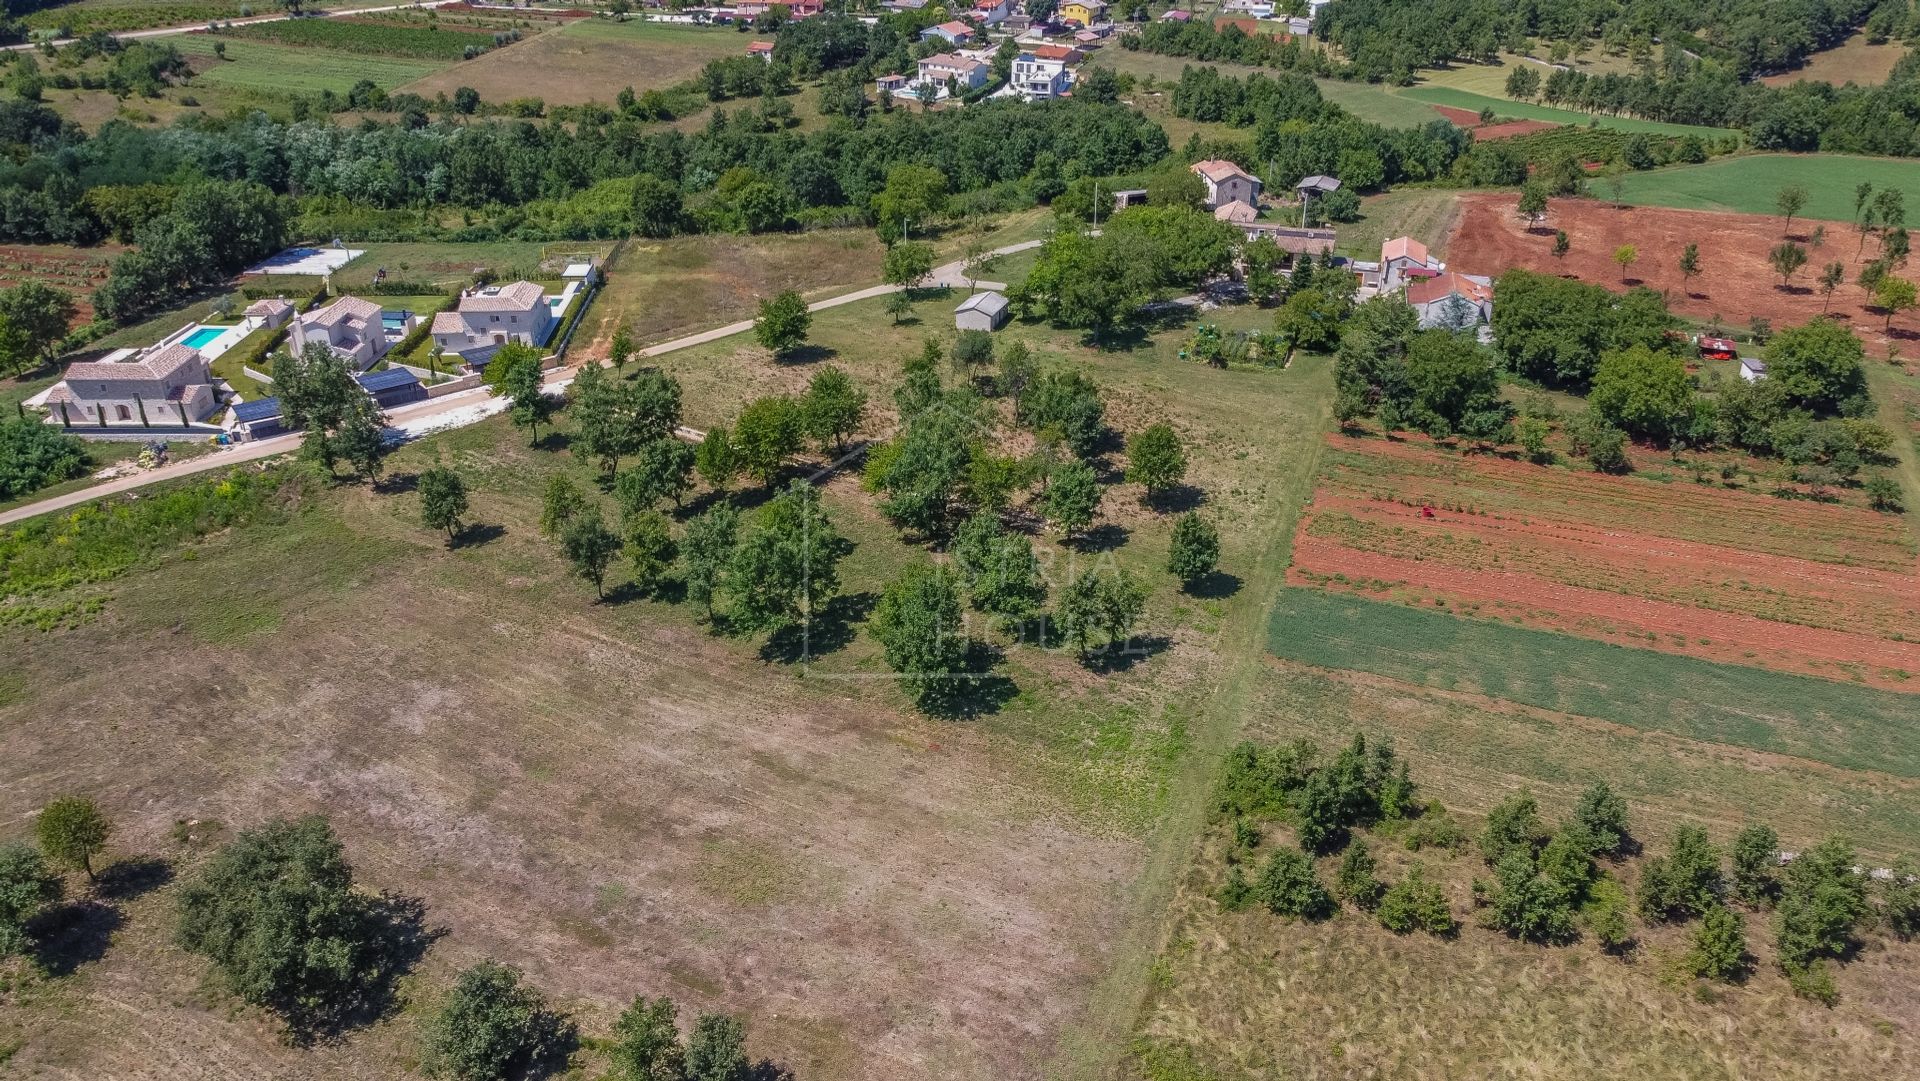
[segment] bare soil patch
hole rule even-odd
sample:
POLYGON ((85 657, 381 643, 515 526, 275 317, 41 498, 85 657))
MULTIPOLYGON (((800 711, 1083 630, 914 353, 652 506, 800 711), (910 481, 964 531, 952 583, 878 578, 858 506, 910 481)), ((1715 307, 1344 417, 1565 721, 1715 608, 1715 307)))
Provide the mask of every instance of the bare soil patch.
POLYGON ((78 248, 62 245, 0 245, 0 287, 12 287, 32 280, 65 291, 74 296, 76 313, 71 325, 78 326, 92 320, 91 293, 106 279, 112 260, 126 249, 116 244, 105 244, 90 248, 78 248))
POLYGON ((1563 275, 1621 290, 1639 284, 1661 291, 1674 311, 1697 320, 1719 319, 1739 327, 1756 317, 1768 319, 1777 328, 1826 314, 1856 329, 1872 355, 1882 355, 1891 344, 1903 358, 1920 358, 1920 315, 1910 311, 1892 320, 1889 331, 1885 316, 1853 282, 1862 264, 1876 256, 1877 239, 1869 238, 1862 247, 1858 230, 1846 223, 1793 221, 1790 237, 1810 250, 1808 264, 1785 286, 1768 261, 1768 251, 1788 236, 1781 218, 1636 206, 1621 207, 1589 199, 1553 199, 1547 218, 1533 231, 1516 212, 1512 194, 1479 193, 1460 196, 1462 211, 1449 248, 1449 261, 1464 271, 1495 274, 1512 267, 1563 275), (1836 260, 1846 266, 1847 280, 1827 301, 1814 286, 1821 267, 1836 260), (1676 264, 1688 243, 1698 245, 1703 272, 1684 284, 1676 264), (1612 257, 1620 246, 1632 244, 1639 258, 1623 273, 1612 257), (1555 229, 1569 233, 1571 251, 1559 259, 1551 254, 1555 229), (1812 233, 1824 227, 1823 245, 1811 248, 1812 233))
POLYGON ((1463 108, 1435 105, 1434 109, 1450 122, 1472 132, 1476 141, 1489 141, 1516 137, 1561 126, 1550 122, 1534 120, 1513 120, 1490 124, 1483 123, 1477 113, 1463 108))

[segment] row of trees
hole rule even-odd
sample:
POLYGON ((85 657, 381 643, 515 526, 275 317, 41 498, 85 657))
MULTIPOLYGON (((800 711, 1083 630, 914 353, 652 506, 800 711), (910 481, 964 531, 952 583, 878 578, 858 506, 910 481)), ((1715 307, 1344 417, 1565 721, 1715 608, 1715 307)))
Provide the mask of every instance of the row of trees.
MULTIPOLYGON (((1797 855, 1781 853, 1776 832, 1762 824, 1743 827, 1724 854, 1698 827, 1680 826, 1665 854, 1636 861, 1643 848, 1632 833, 1626 801, 1601 780, 1583 791, 1563 821, 1549 829, 1533 796, 1523 790, 1491 808, 1473 845, 1493 877, 1473 879, 1473 902, 1482 926, 1525 941, 1562 946, 1590 933, 1609 953, 1624 953, 1634 946, 1633 917, 1647 925, 1696 923, 1684 964, 1697 977, 1742 980, 1752 968, 1742 912, 1772 912, 1777 961, 1796 992, 1830 1004, 1837 996, 1827 964, 1852 956, 1862 927, 1873 919, 1902 940, 1920 933, 1920 866, 1903 857, 1885 874, 1867 875, 1846 841, 1832 837, 1797 855), (1631 904, 1625 876, 1638 871, 1631 904)), ((1358 736, 1330 762, 1307 739, 1281 745, 1242 744, 1229 755, 1215 810, 1232 825, 1228 872, 1218 898, 1231 909, 1257 903, 1277 914, 1317 921, 1333 915, 1341 901, 1372 914, 1389 930, 1453 936, 1461 926, 1443 886, 1419 863, 1391 887, 1379 880, 1376 860, 1359 828, 1402 839, 1409 849, 1465 850, 1470 842, 1437 802, 1419 803, 1404 761, 1387 745, 1358 736), (1245 869, 1271 820, 1290 824, 1300 849, 1274 851, 1251 879, 1245 869), (1322 884, 1313 857, 1340 854, 1333 890, 1322 884)))
MULTIPOLYGON (((242 832, 193 871, 176 891, 173 936, 179 947, 208 959, 228 993, 277 1017, 296 1044, 339 1034, 382 1015, 391 1003, 395 981, 415 966, 434 936, 423 927, 424 909, 412 899, 368 891, 357 884, 343 846, 323 817, 274 820, 242 832)), ((499 1081, 545 1073, 559 1066, 579 1045, 576 1026, 524 980, 519 970, 488 959, 463 971, 421 1025, 420 1061, 428 1076, 459 1081, 499 1081)), ((746 1055, 744 1022, 730 1014, 701 1014, 683 1037, 673 1001, 640 996, 623 1011, 601 1045, 615 1081, 739 1081, 780 1071, 746 1055)), ((91 799, 65 796, 44 807, 34 821, 37 846, 19 842, 0 845, 0 959, 32 947, 35 921, 59 903, 65 888, 57 869, 82 871, 91 883, 113 826, 91 799)))

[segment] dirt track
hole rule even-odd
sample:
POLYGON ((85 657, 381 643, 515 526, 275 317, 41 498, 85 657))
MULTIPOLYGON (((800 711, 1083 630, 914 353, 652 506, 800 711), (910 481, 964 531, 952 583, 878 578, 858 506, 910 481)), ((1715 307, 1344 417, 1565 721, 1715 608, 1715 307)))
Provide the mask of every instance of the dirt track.
POLYGON ((1816 222, 1793 222, 1792 237, 1810 250, 1808 263, 1785 288, 1766 255, 1784 237, 1781 218, 1644 207, 1618 207, 1592 199, 1558 199, 1551 202, 1548 215, 1533 232, 1515 212, 1515 196, 1505 193, 1463 194, 1460 215, 1448 249, 1450 264, 1463 272, 1496 274, 1513 267, 1563 275, 1621 290, 1639 284, 1664 292, 1673 311, 1697 320, 1718 318, 1731 328, 1744 328, 1754 317, 1768 318, 1775 328, 1807 321, 1824 313, 1853 326, 1866 343, 1869 356, 1884 356, 1890 340, 1906 359, 1920 358, 1920 314, 1911 311, 1893 320, 1891 336, 1884 332, 1885 314, 1866 305, 1866 295, 1853 281, 1862 263, 1875 257, 1876 241, 1869 238, 1862 250, 1858 233, 1850 224, 1827 223, 1823 246, 1810 247, 1816 222), (1827 304, 1814 284, 1822 266, 1836 260, 1846 265, 1847 279, 1827 304), (1698 244, 1703 272, 1684 287, 1676 262, 1687 243, 1698 244), (1638 248, 1638 259, 1623 276, 1612 255, 1628 243, 1638 248), (1557 260, 1551 253, 1554 230, 1566 230, 1572 243, 1568 254, 1557 260))

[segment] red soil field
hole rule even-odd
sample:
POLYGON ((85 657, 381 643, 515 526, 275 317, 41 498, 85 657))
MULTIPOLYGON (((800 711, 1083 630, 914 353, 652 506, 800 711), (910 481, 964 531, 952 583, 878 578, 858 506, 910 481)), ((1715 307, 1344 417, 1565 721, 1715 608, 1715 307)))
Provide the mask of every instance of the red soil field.
MULTIPOLYGON (((1904 358, 1920 358, 1920 313, 1908 312, 1892 320, 1891 335, 1884 330, 1885 317, 1852 282, 1862 264, 1875 256, 1876 241, 1869 239, 1861 252, 1858 231, 1846 223, 1825 223, 1825 242, 1784 289, 1766 254, 1783 239, 1781 218, 1648 207, 1619 207, 1593 199, 1555 199, 1535 232, 1515 213, 1516 197, 1508 193, 1463 194, 1456 227, 1448 245, 1449 262, 1462 272, 1496 274, 1513 267, 1563 275, 1621 291, 1638 284, 1664 292, 1673 311, 1702 321, 1716 316, 1731 326, 1744 327, 1754 316, 1769 319, 1775 327, 1799 323, 1825 313, 1852 326, 1865 342, 1870 356, 1883 356, 1890 341, 1904 358), (1847 279, 1827 305, 1814 284, 1822 266, 1835 260, 1847 266, 1847 279), (1703 271, 1684 290, 1676 262, 1686 244, 1698 244, 1703 271), (1611 256, 1626 243, 1638 248, 1638 259, 1623 276, 1611 256), (1550 252, 1556 228, 1570 234, 1570 252, 1557 260, 1550 252)), ((1794 222, 1793 237, 1805 247, 1818 223, 1794 222)))
POLYGON ((76 314, 71 326, 79 326, 91 321, 93 314, 89 301, 92 291, 106 279, 109 263, 125 249, 117 244, 104 244, 93 248, 80 249, 58 245, 0 245, 0 287, 9 287, 29 281, 36 281, 68 292, 75 300, 76 314))
POLYGON ((1482 124, 1478 114, 1466 109, 1436 105, 1432 107, 1451 123, 1471 131, 1476 141, 1488 141, 1515 137, 1553 128, 1560 125, 1549 122, 1533 120, 1516 120, 1493 124, 1482 124))
POLYGON ((1297 533, 1290 581, 1327 587, 1379 591, 1404 599, 1443 601, 1476 614, 1649 648, 1920 693, 1920 592, 1920 568, 1898 519, 1851 508, 1784 502, 1760 493, 1578 473, 1491 458, 1463 461, 1417 445, 1336 440, 1336 454, 1297 533), (1835 518, 1802 536, 1812 543, 1791 544, 1800 522, 1811 526, 1823 514, 1835 518))

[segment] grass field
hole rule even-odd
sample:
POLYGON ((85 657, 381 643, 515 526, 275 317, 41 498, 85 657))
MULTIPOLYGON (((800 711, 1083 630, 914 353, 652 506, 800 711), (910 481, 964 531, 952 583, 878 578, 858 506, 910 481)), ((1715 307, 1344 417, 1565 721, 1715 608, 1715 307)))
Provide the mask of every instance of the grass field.
POLYGON ((362 246, 365 253, 333 274, 334 291, 346 293, 366 286, 380 269, 386 269, 389 282, 423 282, 443 286, 470 284, 475 268, 489 268, 499 280, 532 279, 558 274, 558 264, 542 268, 561 252, 606 254, 612 242, 568 242, 549 244, 526 241, 500 241, 475 243, 426 242, 376 242, 362 246))
POLYGON ((1827 82, 1837 86, 1853 83, 1866 86, 1883 84, 1896 64, 1910 49, 1906 44, 1892 40, 1877 45, 1868 43, 1864 33, 1856 33, 1839 47, 1814 53, 1806 65, 1796 70, 1763 77, 1760 81, 1769 86, 1784 86, 1799 82, 1827 82))
POLYGON ((1796 183, 1810 194, 1801 217, 1832 221, 1854 221, 1854 189, 1860 181, 1871 183, 1876 190, 1891 188, 1902 190, 1908 205, 1920 205, 1920 173, 1910 161, 1842 155, 1750 154, 1717 159, 1701 164, 1630 173, 1625 177, 1624 200, 1634 204, 1764 215, 1776 213, 1776 195, 1781 188, 1796 183))
POLYGON ((347 18, 286 20, 236 26, 230 33, 243 38, 270 41, 293 46, 326 48, 362 55, 369 54, 448 62, 461 62, 467 48, 493 49, 493 35, 478 29, 417 26, 347 18))
POLYGON ((743 54, 748 38, 728 28, 709 28, 647 22, 585 19, 462 64, 458 69, 420 78, 403 89, 431 98, 442 91, 450 95, 460 86, 471 86, 489 103, 536 96, 550 104, 611 103, 622 87, 631 85, 637 92, 668 87, 692 77, 710 59, 743 54))
POLYGON ((317 93, 326 89, 343 94, 363 79, 389 90, 447 67, 447 62, 365 54, 199 34, 183 34, 166 39, 185 55, 195 59, 193 84, 235 88, 264 93, 317 93), (224 60, 215 56, 215 45, 224 43, 227 51, 224 60))
MULTIPOLYGON (((71 0, 65 3, 44 6, 19 17, 27 26, 36 30, 67 29, 80 36, 95 31, 119 32, 165 26, 194 24, 241 17, 243 7, 264 15, 269 5, 245 0, 71 0)), ((335 4, 310 5, 311 10, 340 6, 335 4)))
POLYGON ((1490 107, 1500 116, 1584 126, 1593 120, 1601 127, 1625 131, 1678 136, 1692 134, 1708 137, 1720 137, 1737 134, 1727 129, 1663 123, 1601 114, 1592 115, 1460 90, 1445 86, 1413 86, 1396 92, 1402 96, 1417 102, 1467 109, 1477 113, 1490 107))
MULTIPOLYGON (((1315 79, 1324 97, 1366 121, 1394 127, 1417 126, 1439 118, 1429 107, 1400 97, 1387 88, 1373 84, 1324 79, 1315 79)), ((1257 73, 1272 77, 1278 73, 1272 69, 1229 63, 1212 63, 1146 52, 1109 49, 1095 54, 1095 61, 1138 77, 1153 76, 1163 97, 1187 66, 1211 66, 1230 77, 1241 78, 1257 73)), ((1159 115, 1136 93, 1135 102, 1168 127, 1170 138, 1177 149, 1184 142, 1190 130, 1233 130, 1222 125, 1200 124, 1171 116, 1171 108, 1163 102, 1159 115)))
POLYGON ((1395 191, 1362 197, 1362 216, 1359 221, 1337 225, 1337 250, 1357 259, 1378 260, 1384 240, 1404 235, 1424 241, 1435 256, 1443 258, 1459 212, 1457 192, 1438 189, 1402 188, 1395 191))

